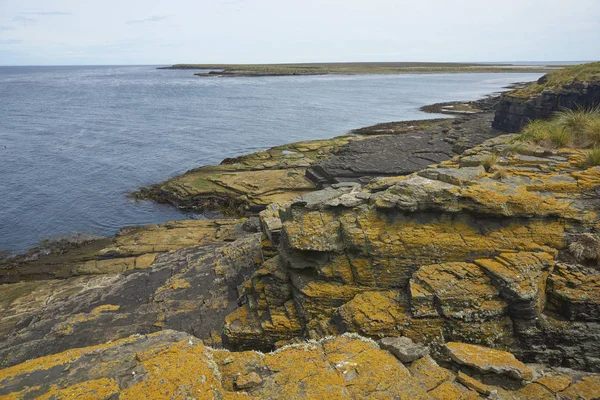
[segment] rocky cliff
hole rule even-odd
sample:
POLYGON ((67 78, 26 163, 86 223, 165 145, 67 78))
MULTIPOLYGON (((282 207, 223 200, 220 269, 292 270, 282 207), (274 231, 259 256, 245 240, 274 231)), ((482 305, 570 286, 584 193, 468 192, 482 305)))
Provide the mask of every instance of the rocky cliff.
POLYGON ((571 67, 556 71, 543 76, 535 85, 530 85, 525 88, 515 90, 503 95, 498 104, 493 124, 495 128, 508 132, 519 132, 529 121, 547 118, 557 111, 566 108, 573 109, 579 107, 587 108, 597 106, 600 102, 600 63, 591 63, 579 66, 571 67))
POLYGON ((547 150, 525 144, 515 146, 510 135, 490 140, 456 158, 408 176, 377 179, 365 188, 355 185, 340 185, 299 197, 291 202, 269 208, 260 215, 267 234, 279 243, 279 255, 265 263, 245 285, 245 304, 226 318, 225 337, 233 346, 245 348, 270 348, 299 336, 316 338, 351 331, 374 338, 401 335, 433 345, 450 341, 464 341, 510 350, 524 360, 600 371, 600 325, 597 314, 600 309, 600 276, 598 250, 600 167, 585 167, 585 151, 574 149, 547 150))

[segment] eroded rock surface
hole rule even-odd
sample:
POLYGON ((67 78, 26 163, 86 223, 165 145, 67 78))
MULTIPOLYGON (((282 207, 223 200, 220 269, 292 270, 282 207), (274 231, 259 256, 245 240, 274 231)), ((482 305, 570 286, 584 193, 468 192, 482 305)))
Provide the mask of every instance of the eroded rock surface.
POLYGON ((263 348, 280 344, 299 336, 316 338, 348 331, 373 337, 404 336, 433 345, 451 341, 468 342, 509 350, 524 360, 600 371, 599 320, 595 313, 598 269, 580 262, 569 243, 580 243, 582 237, 598 235, 600 167, 585 167, 585 152, 575 149, 547 150, 528 145, 514 146, 511 134, 489 140, 455 158, 411 175, 376 179, 365 188, 351 185, 338 185, 271 208, 262 213, 263 226, 272 239, 280 241, 278 256, 267 263, 268 267, 245 283, 244 306, 227 316, 225 336, 233 346, 263 348))
POLYGON ((142 189, 134 195, 139 198, 146 198, 175 205, 177 207, 201 211, 218 210, 231 214, 244 214, 250 211, 260 211, 270 204, 290 200, 302 194, 316 190, 316 184, 305 176, 306 168, 329 155, 334 149, 359 138, 351 136, 341 136, 334 139, 299 142, 281 146, 231 159, 227 159, 217 166, 206 166, 195 169, 157 185, 142 189))
POLYGON ((172 221, 164 224, 128 227, 124 228, 113 237, 104 239, 95 239, 80 245, 52 252, 41 249, 33 249, 25 254, 0 261, 0 284, 31 280, 58 278, 67 278, 72 276, 117 273, 148 268, 159 254, 190 247, 233 241, 246 233, 243 228, 243 220, 222 219, 218 220, 194 220, 172 221))
POLYGON ((93 345, 135 334, 144 334, 165 329, 174 329, 187 332, 215 345, 219 345, 225 316, 237 307, 238 286, 253 272, 261 261, 260 234, 250 234, 230 243, 218 243, 197 247, 191 247, 158 255, 148 268, 113 274, 95 274, 59 280, 42 280, 0 285, 0 366, 5 367, 33 358, 77 347, 93 345))
POLYGON ((524 399, 539 398, 592 399, 600 387, 598 376, 583 375, 574 377, 551 370, 537 371, 544 376, 518 390, 508 390, 498 386, 483 384, 466 374, 442 367, 427 355, 405 366, 390 353, 379 348, 375 342, 355 335, 347 335, 288 346, 271 353, 262 353, 254 351, 234 352, 207 347, 195 337, 184 333, 167 330, 147 335, 135 335, 109 343, 75 349, 25 362, 0 371, 0 397, 16 399, 50 399, 73 398, 100 399, 175 399, 184 398, 207 399, 301 399, 308 398, 331 399, 483 399, 483 393, 494 394, 497 399, 524 399))

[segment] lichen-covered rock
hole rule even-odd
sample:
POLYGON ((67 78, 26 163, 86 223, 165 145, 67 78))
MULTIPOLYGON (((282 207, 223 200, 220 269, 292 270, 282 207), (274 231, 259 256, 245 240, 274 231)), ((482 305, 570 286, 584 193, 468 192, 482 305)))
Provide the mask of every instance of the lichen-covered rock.
POLYGON ((104 399, 117 395, 122 399, 154 399, 185 398, 209 399, 220 398, 227 399, 248 398, 242 394, 225 392, 222 387, 218 374, 218 369, 209 352, 197 339, 186 334, 170 331, 163 331, 158 333, 146 336, 141 335, 128 337, 111 343, 69 350, 65 352, 28 361, 0 371, 0 395, 18 399, 43 398, 71 398, 104 399))
POLYGON ((306 169, 318 161, 328 156, 335 148, 361 138, 350 136, 343 136, 332 139, 299 142, 272 148, 268 150, 245 155, 232 159, 226 159, 218 166, 204 166, 187 172, 157 185, 141 189, 133 195, 139 198, 147 198, 185 208, 201 211, 215 209, 231 214, 243 214, 262 210, 271 203, 280 203, 316 189, 316 184, 305 176, 306 169))
POLYGON ((413 274, 410 283, 411 307, 412 314, 416 317, 438 317, 457 318, 468 322, 502 318, 506 314, 508 305, 501 296, 497 288, 492 284, 490 279, 480 267, 474 264, 459 262, 439 264, 422 267, 413 274))
POLYGON ((201 399, 270 398, 385 399, 394 398, 410 400, 428 398, 425 391, 402 364, 388 352, 380 349, 374 342, 358 337, 346 336, 286 347, 269 354, 254 352, 231 353, 224 350, 212 350, 190 335, 168 330, 146 336, 138 335, 107 344, 71 350, 55 355, 32 360, 0 371, 0 395, 16 398, 79 396, 83 398, 100 399, 116 395, 120 398, 148 399, 195 398, 201 399))
POLYGON ((223 219, 219 220, 193 220, 173 221, 158 225, 135 226, 121 229, 113 238, 97 239, 57 252, 49 252, 34 248, 26 254, 0 261, 0 283, 12 283, 24 280, 63 278, 84 275, 113 274, 148 268, 159 254, 185 248, 232 241, 246 234, 242 227, 243 220, 223 219))
POLYGON ((452 382, 455 380, 455 376, 450 370, 440 367, 436 361, 428 355, 427 355, 412 363, 409 367, 411 374, 419 381, 421 385, 426 391, 430 391, 436 388, 445 382, 452 382))
MULTIPOLYGON (((600 167, 586 167, 584 152, 576 149, 543 150, 526 143, 517 148, 511 143, 515 135, 504 135, 490 140, 452 159, 410 176, 381 178, 361 190, 355 185, 340 185, 294 199, 263 215, 263 220, 279 218, 281 224, 270 222, 280 236, 278 255, 278 286, 288 288, 276 305, 271 306, 249 289, 242 296, 247 305, 262 304, 262 308, 247 308, 246 321, 259 321, 272 312, 277 315, 283 301, 292 306, 285 315, 295 315, 295 332, 310 338, 350 331, 376 338, 388 336, 406 336, 425 343, 468 342, 510 350, 525 360, 582 367, 593 370, 600 368, 600 347, 594 344, 594 275, 590 268, 576 276, 563 272, 562 259, 577 264, 575 240, 600 229, 598 217, 600 210, 596 192, 600 186, 600 167), (556 313, 569 318, 568 322, 560 321, 556 313), (570 340, 561 342, 560 335, 570 340)), ((283 325, 282 331, 258 329, 237 336, 233 329, 225 333, 239 346, 256 341, 273 344, 282 339, 291 340, 292 332, 283 325)), ((588 251, 580 262, 590 263, 588 251)))
POLYGON ((488 348, 482 346, 452 342, 444 345, 450 358, 459 365, 473 368, 482 373, 490 373, 508 376, 515 379, 526 380, 530 380, 534 377, 532 370, 518 360, 511 353, 488 348))
POLYGON ((458 376, 451 370, 438 365, 429 355, 419 358, 406 367, 389 352, 380 348, 375 342, 353 334, 349 334, 285 346, 272 353, 253 351, 236 352, 208 347, 192 335, 168 330, 151 334, 130 336, 113 342, 80 348, 74 348, 60 353, 34 359, 0 370, 0 397, 11 399, 45 399, 68 398, 102 399, 113 398, 136 399, 177 399, 184 398, 207 399, 302 399, 306 398, 341 399, 479 399, 494 394, 495 398, 510 400, 551 398, 556 395, 566 399, 592 399, 597 392, 600 382, 597 375, 557 375, 550 370, 540 370, 545 376, 526 386, 515 390, 484 384, 459 371, 458 376))
POLYGON ((563 264, 558 264, 548 279, 548 298, 551 308, 569 320, 600 321, 600 270, 587 267, 563 264))
POLYGON ((77 347, 93 345, 139 333, 145 334, 163 329, 177 329, 193 334, 214 345, 220 345, 225 316, 237 308, 238 287, 256 268, 261 259, 260 234, 251 234, 230 243, 187 248, 164 254, 158 255, 150 267, 126 273, 75 277, 62 280, 46 280, 0 285, 0 367, 5 367, 28 359, 77 347))

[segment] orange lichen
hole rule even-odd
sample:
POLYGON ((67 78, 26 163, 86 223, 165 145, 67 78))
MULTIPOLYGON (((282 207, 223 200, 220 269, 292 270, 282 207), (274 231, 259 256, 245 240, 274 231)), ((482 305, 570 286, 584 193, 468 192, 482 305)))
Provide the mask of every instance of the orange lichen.
POLYGON ((173 398, 185 398, 192 397, 198 399, 231 398, 238 397, 236 394, 224 392, 216 372, 216 364, 210 359, 204 346, 200 344, 192 344, 187 341, 182 341, 173 344, 164 349, 157 351, 153 349, 148 352, 140 354, 137 357, 141 366, 147 373, 143 380, 123 389, 120 394, 119 399, 162 398, 166 399, 173 398))
POLYGON ((36 398, 39 400, 50 400, 71 399, 75 399, 79 398, 84 399, 106 399, 113 395, 119 393, 119 387, 114 379, 103 378, 95 380, 86 381, 69 386, 65 388, 57 388, 56 386, 52 386, 49 391, 36 398))

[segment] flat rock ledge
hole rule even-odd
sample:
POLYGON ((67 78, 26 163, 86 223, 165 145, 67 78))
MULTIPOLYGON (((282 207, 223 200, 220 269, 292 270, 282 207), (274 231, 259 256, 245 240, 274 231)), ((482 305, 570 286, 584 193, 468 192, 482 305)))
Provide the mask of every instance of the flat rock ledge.
POLYGON ((482 374, 491 373, 508 376, 515 379, 527 381, 533 379, 533 371, 524 364, 516 359, 512 354, 506 352, 469 344, 450 342, 445 345, 446 350, 453 361, 462 366, 472 367, 482 374))

